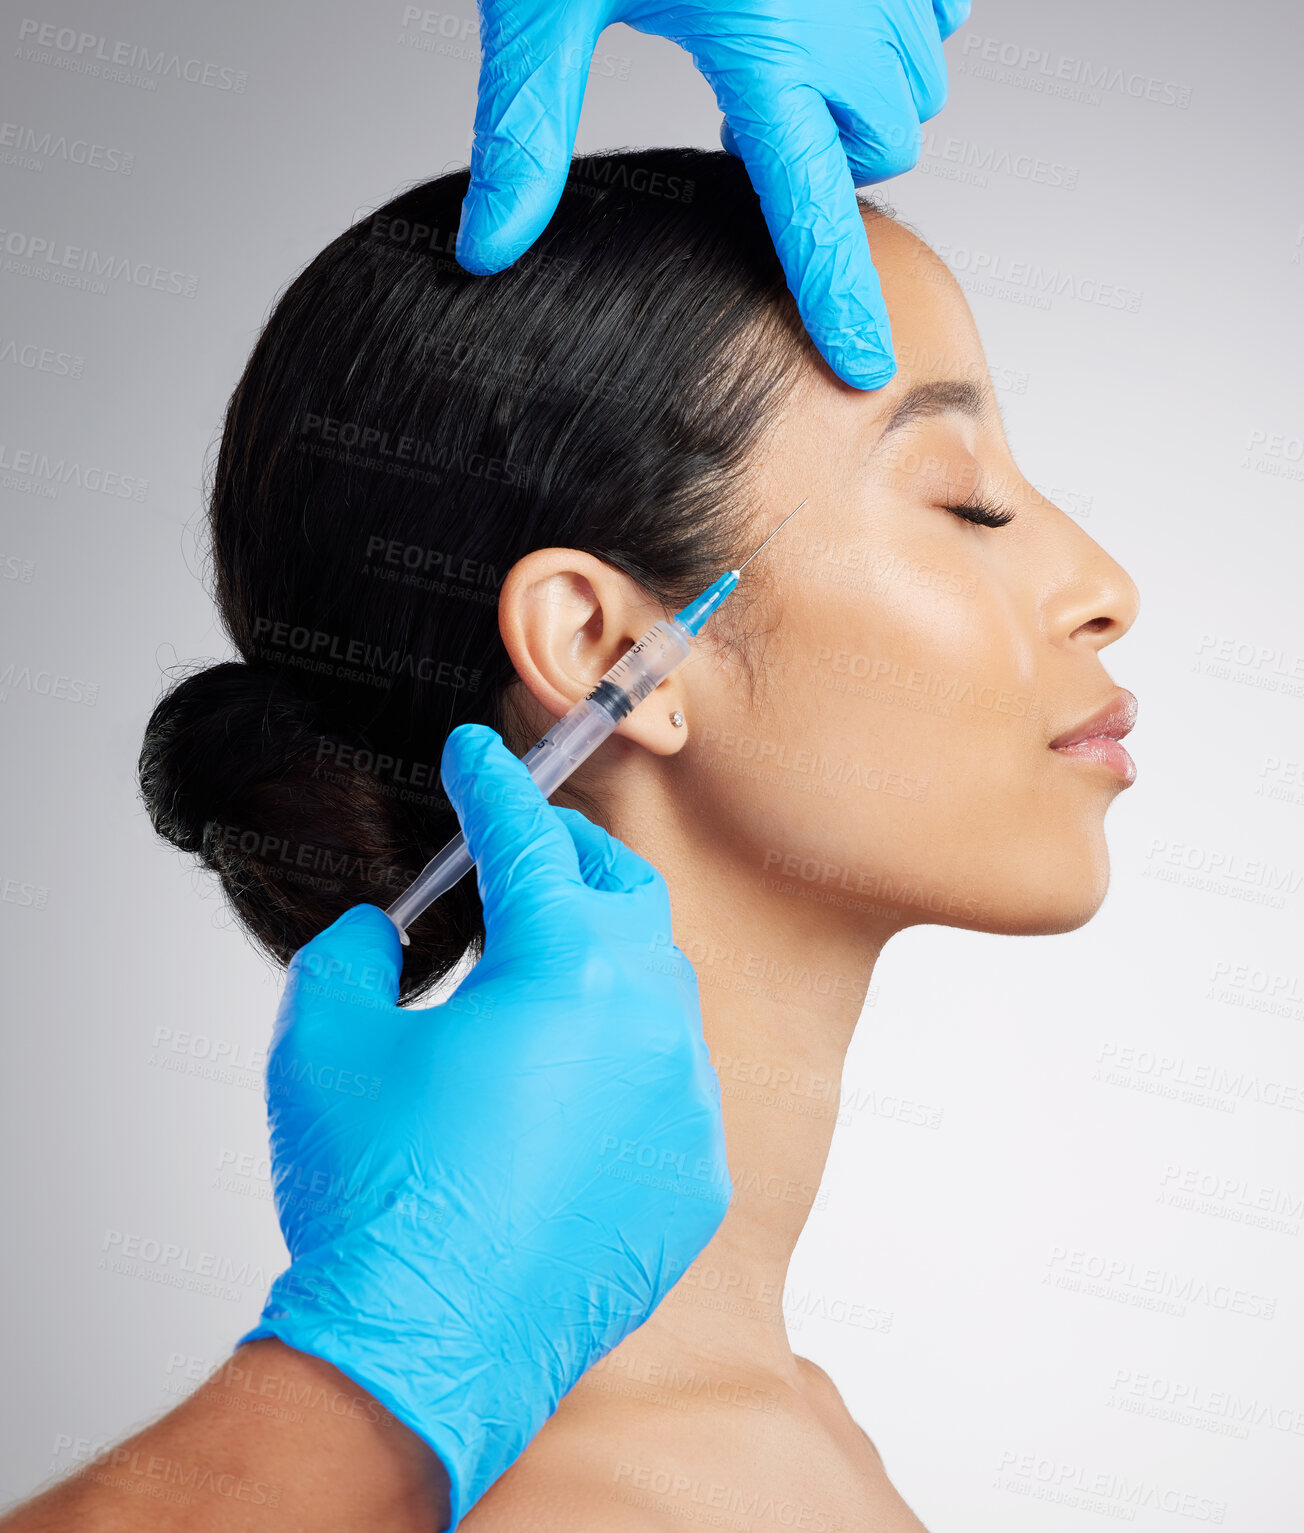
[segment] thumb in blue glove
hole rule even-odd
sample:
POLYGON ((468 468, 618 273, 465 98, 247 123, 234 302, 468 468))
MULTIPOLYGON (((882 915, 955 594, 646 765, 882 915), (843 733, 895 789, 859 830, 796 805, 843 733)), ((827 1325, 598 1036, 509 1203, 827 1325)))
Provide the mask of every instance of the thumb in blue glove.
POLYGON ((589 62, 602 29, 616 21, 673 40, 690 52, 725 113, 721 142, 744 160, 806 328, 825 360, 845 381, 861 388, 879 388, 895 375, 889 322, 853 190, 912 169, 921 152, 920 125, 941 110, 946 98, 946 69, 940 43, 969 17, 969 0, 740 0, 726 6, 707 0, 480 0, 482 62, 471 175, 456 249, 463 267, 480 274, 498 271, 518 258, 542 232, 558 203, 571 161, 589 62))
POLYGON ((583 1372, 646 1319, 719 1227, 730 1198, 718 1085, 702 1035, 696 976, 671 939, 669 894, 658 871, 576 811, 552 807, 492 729, 465 724, 448 737, 441 772, 475 860, 487 931, 484 955, 445 1004, 418 1011, 396 1007, 402 953, 396 928, 376 906, 352 908, 293 958, 267 1067, 274 1191, 292 1264, 275 1282, 259 1323, 242 1341, 269 1336, 328 1361, 370 1392, 435 1451, 450 1476, 451 1528, 522 1451, 583 1372))

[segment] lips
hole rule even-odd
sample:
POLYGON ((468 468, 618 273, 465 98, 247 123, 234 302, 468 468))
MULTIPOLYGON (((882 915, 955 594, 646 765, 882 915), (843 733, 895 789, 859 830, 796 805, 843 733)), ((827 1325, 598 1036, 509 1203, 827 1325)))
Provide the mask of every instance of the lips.
POLYGON ((1135 780, 1137 767, 1120 742, 1135 726, 1138 705, 1135 696, 1124 689, 1118 689, 1109 702, 1080 724, 1050 742, 1050 748, 1063 755, 1106 766, 1129 785, 1135 780))

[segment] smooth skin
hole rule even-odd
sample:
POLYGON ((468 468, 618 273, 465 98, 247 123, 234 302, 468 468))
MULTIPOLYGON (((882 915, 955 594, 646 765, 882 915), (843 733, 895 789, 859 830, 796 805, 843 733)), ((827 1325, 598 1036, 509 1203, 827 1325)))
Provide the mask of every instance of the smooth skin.
MULTIPOLYGON (((1139 597, 1126 572, 1020 474, 1006 442, 978 336, 964 296, 942 262, 902 225, 865 210, 866 227, 898 340, 899 376, 879 394, 858 393, 814 360, 755 461, 756 543, 805 495, 810 503, 748 572, 750 609, 741 591, 704 632, 696 652, 557 795, 582 787, 612 833, 658 865, 670 889, 676 941, 698 969, 706 1041, 720 1075, 734 1200, 718 1233, 652 1318, 580 1381, 533 1443, 464 1521, 469 1533, 565 1533, 679 1528, 702 1507, 731 1508, 731 1528, 767 1530, 766 1497, 808 1513, 802 1526, 895 1532, 921 1528, 829 1379, 790 1347, 781 1312, 785 1274, 826 1163, 838 1109, 842 1068, 880 950, 893 933, 922 921, 1001 933, 1066 932, 1091 918, 1107 889, 1104 814, 1124 784, 1108 767, 1055 752, 1049 745, 1117 695, 1100 654, 1133 624, 1139 597), (733 1077, 733 1060, 791 1072, 792 1100, 778 1102, 733 1077), (978 488, 1015 514, 999 529, 972 525, 946 509, 978 488), (951 388, 906 421, 899 414, 915 386, 940 380, 951 388), (935 401, 975 391, 982 418, 935 401), (750 674, 728 643, 730 613, 752 661, 750 674), (882 772, 854 787, 845 778, 855 764, 882 772), (761 747, 771 751, 768 775, 747 772, 761 747), (834 797, 810 790, 826 768, 836 786, 834 797), (818 989, 784 977, 821 976, 818 989)), ((500 598, 500 628, 521 680, 513 688, 527 742, 568 708, 661 613, 627 577, 581 552, 538 549, 512 568, 500 598)))

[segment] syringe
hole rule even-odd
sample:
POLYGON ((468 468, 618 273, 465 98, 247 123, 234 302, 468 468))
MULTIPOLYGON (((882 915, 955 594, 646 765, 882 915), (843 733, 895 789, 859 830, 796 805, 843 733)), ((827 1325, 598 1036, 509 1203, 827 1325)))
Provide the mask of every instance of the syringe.
MULTIPOLYGON (((690 641, 737 586, 741 571, 806 503, 805 498, 735 570, 727 571, 672 618, 660 620, 618 660, 585 697, 577 702, 521 759, 546 799, 584 762, 638 704, 658 687, 691 652, 690 641)), ((461 831, 429 861, 406 891, 386 911, 407 946, 406 926, 475 866, 461 831)))

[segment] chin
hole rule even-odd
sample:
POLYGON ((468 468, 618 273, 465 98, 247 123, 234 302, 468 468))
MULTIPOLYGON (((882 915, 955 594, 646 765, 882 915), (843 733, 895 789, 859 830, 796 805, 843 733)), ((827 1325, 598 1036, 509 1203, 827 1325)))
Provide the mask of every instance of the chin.
MULTIPOLYGON (((1080 877, 1065 883, 1061 867, 1054 887, 1043 889, 1040 898, 1026 898, 1009 931, 1016 934, 1033 935, 1058 935, 1078 929, 1091 920, 1100 909, 1108 889, 1109 877, 1108 857, 1102 854, 1098 857, 1085 858, 1076 864, 1080 877)), ((1062 866, 1075 867, 1071 861, 1062 866)))
POLYGON ((1052 843, 1039 847, 1035 862, 1000 870, 1008 875, 999 888, 992 886, 980 898, 980 915, 967 926, 971 929, 1003 935, 1058 935, 1081 928, 1097 914, 1108 890, 1110 871, 1108 854, 1102 834, 1081 845, 1065 846, 1052 843))

